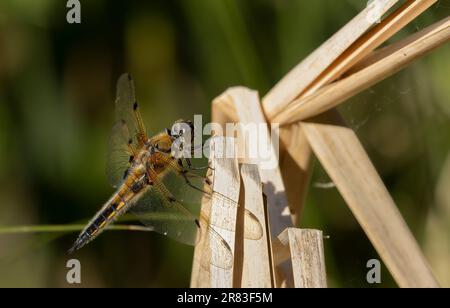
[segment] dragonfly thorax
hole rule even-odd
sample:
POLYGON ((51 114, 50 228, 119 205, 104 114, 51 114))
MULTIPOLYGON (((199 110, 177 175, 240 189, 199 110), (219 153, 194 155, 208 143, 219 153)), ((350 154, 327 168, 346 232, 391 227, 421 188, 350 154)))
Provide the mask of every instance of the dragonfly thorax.
POLYGON ((164 151, 162 151, 153 144, 148 144, 141 149, 136 155, 131 162, 131 165, 124 177, 131 175, 134 179, 140 179, 144 175, 148 174, 150 169, 154 170, 158 174, 164 173, 168 166, 168 157, 172 157, 169 149, 169 154, 164 151))

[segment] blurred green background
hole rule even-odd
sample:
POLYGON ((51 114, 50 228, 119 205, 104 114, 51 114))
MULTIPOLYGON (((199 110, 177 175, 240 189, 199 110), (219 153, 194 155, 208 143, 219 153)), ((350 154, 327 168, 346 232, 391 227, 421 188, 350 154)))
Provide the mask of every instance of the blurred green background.
MULTIPOLYGON (((1 234, 5 227, 28 225, 66 224, 88 220, 112 193, 105 176, 106 154, 109 131, 114 121, 115 82, 120 74, 127 71, 134 75, 138 96, 148 128, 153 131, 160 131, 178 118, 191 118, 195 114, 201 114, 209 120, 211 100, 231 85, 243 85, 259 90, 262 96, 290 69, 365 7, 367 1, 351 0, 276 0, 218 1, 198 0, 148 1, 81 1, 82 23, 70 25, 66 21, 66 0, 1 0, 0 8, 0 287, 66 287, 66 252, 78 234, 1 234)), ((442 285, 450 286, 450 86, 450 47, 448 43, 395 76, 356 96, 339 108, 357 133, 431 264, 442 285)), ((109 287, 188 287, 193 249, 153 233, 111 231, 106 233, 76 255, 82 265, 82 286, 109 287)), ((328 282, 332 287, 374 287, 366 282, 366 261, 379 257, 336 190, 316 187, 330 180, 317 162, 301 226, 322 229, 330 238, 325 241, 328 282)), ((439 2, 392 39, 397 40, 449 15, 450 1, 439 2)), ((396 286, 388 272, 383 267, 381 286, 396 286)))

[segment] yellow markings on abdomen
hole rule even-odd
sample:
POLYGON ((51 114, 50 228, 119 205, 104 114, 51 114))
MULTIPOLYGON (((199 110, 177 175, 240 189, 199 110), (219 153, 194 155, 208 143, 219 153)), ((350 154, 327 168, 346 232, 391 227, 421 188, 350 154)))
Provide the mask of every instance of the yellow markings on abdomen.
MULTIPOLYGON (((112 205, 116 211, 120 210, 133 198, 135 194, 125 185, 123 185, 123 186, 119 191, 117 194, 116 198, 112 201, 112 205)), ((109 217, 109 216, 110 215, 106 216, 109 217)))
POLYGON ((110 220, 116 215, 116 211, 114 209, 109 216, 108 215, 107 219, 110 220))
POLYGON ((91 237, 96 235, 103 228, 109 223, 113 221, 112 220, 125 206, 136 194, 131 190, 127 182, 136 183, 132 180, 135 176, 131 176, 119 189, 114 197, 110 201, 107 207, 97 216, 88 229, 87 232, 91 237))
POLYGON ((116 209, 119 210, 124 207, 125 203, 122 201, 120 201, 119 204, 118 204, 116 209))

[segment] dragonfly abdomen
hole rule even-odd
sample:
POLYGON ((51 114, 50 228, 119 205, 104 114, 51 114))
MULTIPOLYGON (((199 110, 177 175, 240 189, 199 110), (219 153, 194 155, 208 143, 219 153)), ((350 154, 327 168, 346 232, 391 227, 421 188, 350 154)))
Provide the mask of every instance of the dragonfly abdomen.
POLYGON ((77 250, 82 248, 100 234, 107 225, 112 222, 114 218, 117 214, 117 210, 114 209, 115 207, 109 204, 104 211, 96 215, 94 218, 80 234, 75 242, 69 251, 70 254, 77 250), (106 216, 108 212, 110 216, 106 216))
POLYGON ((128 207, 132 199, 136 194, 138 184, 127 185, 125 182, 88 224, 86 228, 81 233, 69 252, 70 253, 83 247, 99 235, 108 225, 116 220, 128 207))

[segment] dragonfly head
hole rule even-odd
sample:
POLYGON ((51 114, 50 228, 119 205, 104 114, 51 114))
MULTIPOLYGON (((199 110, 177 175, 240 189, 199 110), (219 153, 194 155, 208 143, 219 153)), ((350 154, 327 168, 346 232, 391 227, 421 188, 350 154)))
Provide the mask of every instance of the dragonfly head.
POLYGON ((186 137, 190 138, 190 142, 194 140, 194 127, 193 123, 189 120, 183 120, 181 119, 176 121, 173 125, 171 129, 167 129, 166 132, 171 136, 173 140, 177 139, 181 137, 186 137))

